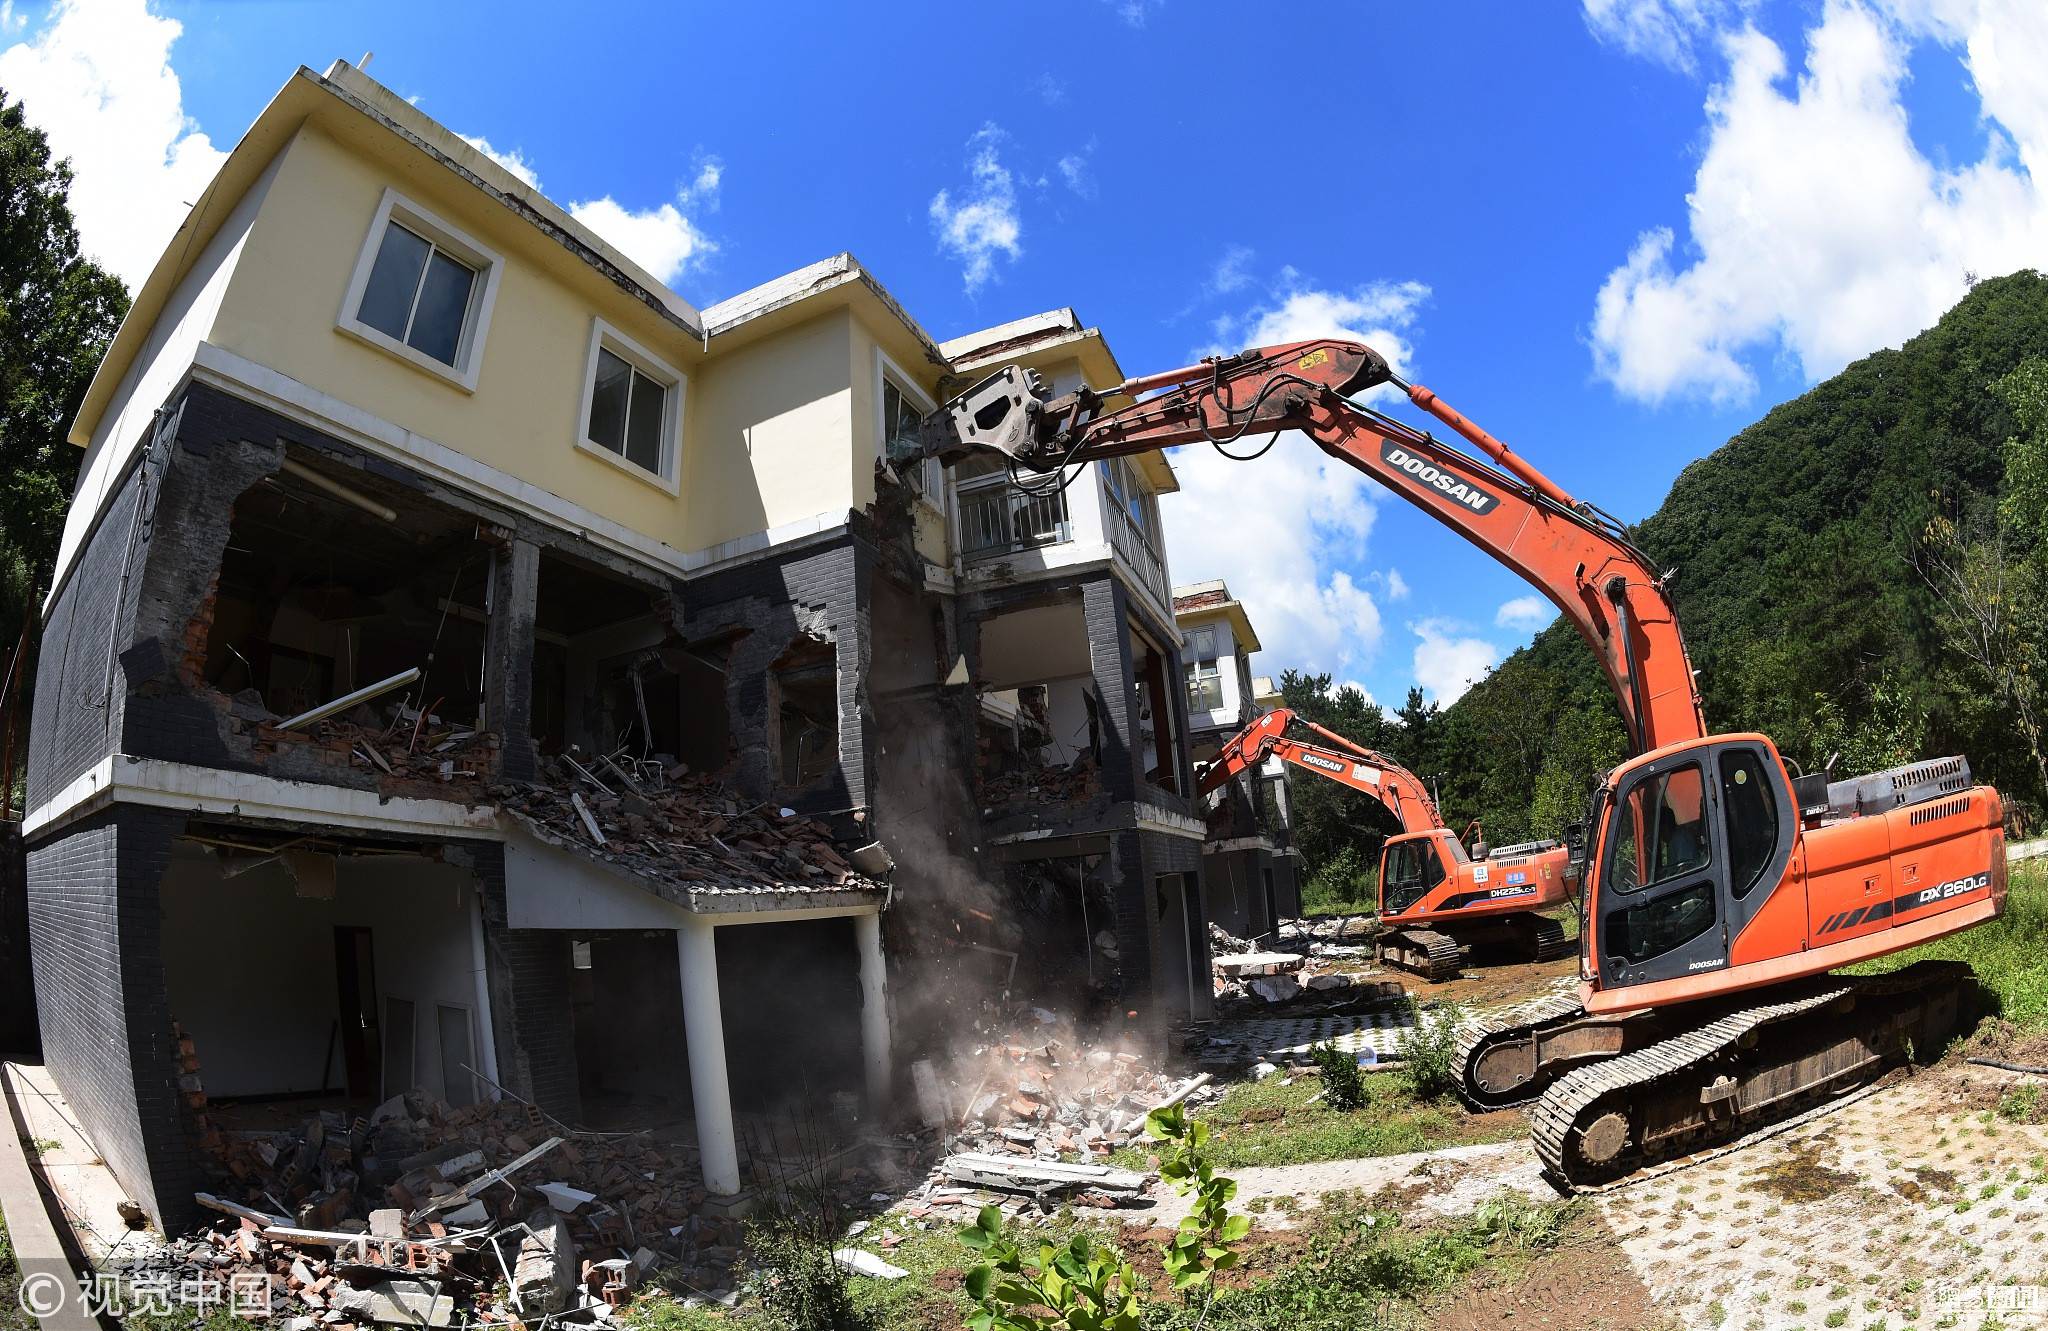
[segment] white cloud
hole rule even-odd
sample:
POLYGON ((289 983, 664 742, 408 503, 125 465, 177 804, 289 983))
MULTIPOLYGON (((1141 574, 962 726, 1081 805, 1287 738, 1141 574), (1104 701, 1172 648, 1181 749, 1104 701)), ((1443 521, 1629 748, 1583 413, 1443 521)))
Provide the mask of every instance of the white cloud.
POLYGON ((1059 106, 1065 101, 1067 89, 1065 83, 1050 71, 1040 74, 1033 85, 1043 103, 1049 107, 1059 106))
POLYGON ((1145 27, 1153 11, 1164 8, 1165 0, 1104 0, 1124 23, 1133 28, 1145 27))
POLYGON ((1544 628, 1558 613, 1545 598, 1532 594, 1511 599, 1500 605, 1495 616, 1495 626, 1509 629, 1530 630, 1544 628))
POLYGON ((1602 41, 1684 73, 1694 71, 1697 48, 1737 6, 1728 0, 1582 0, 1583 17, 1589 29, 1602 41))
POLYGON ((1014 177, 1000 160, 999 149, 1007 135, 991 121, 969 138, 968 171, 971 183, 955 203, 952 192, 943 188, 930 202, 929 214, 942 251, 961 259, 965 290, 971 295, 995 277, 999 255, 1013 262, 1021 256, 1021 226, 1014 177))
MULTIPOLYGON (((143 0, 59 0, 46 25, 29 40, 0 51, 0 88, 23 102, 29 121, 46 131, 54 157, 69 158, 75 171, 70 197, 84 252, 138 289, 226 156, 184 113, 180 81, 170 65, 170 49, 183 30, 177 21, 151 13, 143 0)), ((20 31, 23 19, 10 8, 0 12, 0 23, 9 33, 20 31)))
MULTIPOLYGON (((1376 658, 1384 635, 1380 607, 1372 592, 1349 571, 1363 564, 1381 490, 1362 472, 1325 454, 1305 438, 1290 434, 1254 463, 1232 463, 1204 444, 1177 449, 1171 456, 1182 490, 1162 499, 1170 565, 1179 583, 1223 576, 1249 609, 1269 661, 1288 667, 1331 672, 1340 678, 1361 672, 1376 658)), ((1220 333, 1253 347, 1334 335, 1367 342, 1405 369, 1419 307, 1429 293, 1420 284, 1369 284, 1347 292, 1310 288, 1288 271, 1280 289, 1261 305, 1220 321, 1220 333)), ((1264 442, 1247 439, 1230 450, 1242 454, 1264 442)))
POLYGON ((1499 651, 1489 642, 1469 635, 1465 626, 1448 619, 1432 618, 1409 624, 1418 641, 1413 653, 1413 676, 1431 700, 1445 707, 1450 706, 1498 663, 1499 651))
POLYGON ((1231 245, 1217 262, 1206 285, 1208 293, 1219 295, 1231 294, 1250 285, 1254 277, 1248 267, 1257 254, 1253 249, 1240 245, 1231 245))
POLYGON ((0 31, 9 34, 19 33, 26 28, 28 21, 27 15, 19 13, 13 0, 4 0, 0 5, 0 31))
POLYGON ((1410 587, 1398 569, 1389 569, 1385 576, 1386 593, 1389 601, 1398 601, 1406 599, 1410 594, 1410 587))
POLYGON ((1059 159, 1057 167, 1068 188, 1077 195, 1085 199, 1094 199, 1097 189, 1089 164, 1088 155, 1092 150, 1092 143, 1089 149, 1081 153, 1066 155, 1059 159))
POLYGON ((1376 704, 1377 700, 1363 682, 1353 679, 1349 679, 1336 684, 1332 694, 1341 692, 1345 689, 1354 690, 1360 694, 1368 704, 1376 704))
POLYGON ((1881 10, 1857 0, 1826 0, 1818 24, 1807 33, 1804 69, 1788 84, 1788 59, 1778 45, 1747 24, 1719 38, 1727 73, 1706 97, 1706 145, 1688 202, 1685 240, 1668 226, 1646 229, 1597 294, 1591 331, 1596 371, 1628 396, 1653 402, 1684 393, 1735 403, 1754 390, 1754 362, 1783 356, 1813 381, 1880 346, 1895 344, 1925 327, 1966 292, 1966 273, 1993 275, 2040 264, 2048 248, 2048 97, 2048 8, 2029 0, 1885 0, 1881 10), (1960 48, 1990 136, 1983 158, 1952 169, 1929 161, 1911 140, 1903 96, 1914 46, 1925 39, 1960 48))
POLYGON ((717 251, 717 246, 694 219, 717 210, 723 165, 715 158, 702 160, 692 181, 679 188, 676 199, 647 210, 630 210, 608 195, 596 200, 569 204, 571 215, 665 283, 672 283, 717 251))
POLYGON ((463 140, 478 151, 495 162, 531 188, 539 191, 540 183, 536 169, 523 157, 521 150, 500 151, 494 148, 485 137, 462 135, 463 140))

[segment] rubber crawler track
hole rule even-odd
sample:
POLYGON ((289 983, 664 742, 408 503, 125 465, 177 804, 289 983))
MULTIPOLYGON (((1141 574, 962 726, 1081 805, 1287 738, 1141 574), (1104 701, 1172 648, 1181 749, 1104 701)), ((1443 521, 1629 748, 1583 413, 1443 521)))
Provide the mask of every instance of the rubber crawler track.
MULTIPOLYGON (((1749 1034, 1823 1008, 1853 995, 1877 996, 1967 979, 1968 968, 1957 963, 1925 962, 1888 975, 1858 980, 1835 979, 1796 997, 1730 1012, 1699 1027, 1644 1048, 1575 1069, 1557 1080, 1540 1098, 1531 1114, 1532 1140, 1547 1172, 1570 1188, 1607 1180, 1573 1176, 1566 1149, 1574 1127, 1594 1116, 1588 1113, 1602 1100, 1628 1105, 1651 1083, 1685 1075, 1707 1060, 1731 1050, 1749 1034)), ((1756 1126, 1780 1115, 1767 1112, 1746 1126, 1756 1126)), ((1739 1118, 1730 1125, 1739 1129, 1745 1125, 1739 1118)))
POLYGON ((1480 1094, 1469 1082, 1469 1070, 1472 1059, 1483 1043, 1496 1036, 1516 1037, 1551 1023, 1583 1014, 1583 1009, 1576 995, 1561 994, 1502 1012, 1490 1018, 1473 1022, 1461 1028, 1454 1053, 1454 1069, 1460 1096, 1474 1109, 1482 1111, 1525 1104, 1537 1098, 1538 1090, 1532 1087, 1531 1093, 1519 1099, 1498 1099, 1480 1094))
POLYGON ((1430 930, 1414 928, 1392 930, 1377 942, 1375 952, 1376 960, 1416 974, 1426 981, 1437 982, 1453 977, 1458 973, 1461 959, 1460 946, 1453 937, 1430 930), (1398 942, 1408 947, 1422 949, 1427 957, 1424 965, 1419 968, 1388 954, 1388 946, 1398 942))
POLYGON ((1559 921, 1545 916, 1534 916, 1534 960, 1540 963, 1558 959, 1570 955, 1575 949, 1575 941, 1566 938, 1563 926, 1559 921))

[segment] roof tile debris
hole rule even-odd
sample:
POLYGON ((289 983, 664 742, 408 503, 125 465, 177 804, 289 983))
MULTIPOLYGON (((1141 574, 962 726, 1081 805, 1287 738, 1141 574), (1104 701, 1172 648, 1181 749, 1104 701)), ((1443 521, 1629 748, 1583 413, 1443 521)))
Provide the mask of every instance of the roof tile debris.
POLYGON ((828 827, 774 802, 745 805, 714 778, 692 774, 682 764, 633 759, 624 754, 586 756, 573 752, 541 760, 541 780, 533 783, 499 782, 491 790, 500 808, 543 840, 615 866, 638 879, 681 894, 882 892, 883 884, 855 869, 836 847, 828 827))

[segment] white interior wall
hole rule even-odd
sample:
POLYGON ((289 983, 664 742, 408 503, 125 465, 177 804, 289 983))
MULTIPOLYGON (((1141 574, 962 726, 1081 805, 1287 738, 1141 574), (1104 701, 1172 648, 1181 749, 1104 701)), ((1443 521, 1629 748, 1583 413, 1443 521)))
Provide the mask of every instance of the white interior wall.
POLYGON ((1064 765, 1088 750, 1089 735, 1087 707, 1084 698, 1092 686, 1092 677, 1080 677, 1047 682, 1047 712, 1053 742, 1046 750, 1048 761, 1064 765))
POLYGON ((436 1005, 451 1004, 468 1013, 473 1053, 482 1059, 488 1034, 479 1015, 471 933, 476 897, 469 873, 459 868, 406 855, 342 858, 333 901, 300 898, 286 869, 274 862, 227 879, 215 857, 197 844, 180 842, 162 881, 163 956, 172 1015, 195 1041, 205 1089, 214 1098, 316 1090, 344 1079, 338 1038, 323 1077, 322 1056, 328 1049, 338 1009, 333 934, 335 926, 370 927, 379 1003, 394 996, 415 1002, 416 1086, 444 1096, 436 1005))

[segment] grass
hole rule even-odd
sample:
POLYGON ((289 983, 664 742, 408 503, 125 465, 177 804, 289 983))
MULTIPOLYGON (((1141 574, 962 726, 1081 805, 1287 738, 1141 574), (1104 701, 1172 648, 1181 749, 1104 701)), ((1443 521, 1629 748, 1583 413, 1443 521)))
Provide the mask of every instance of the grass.
POLYGON ((3 1220, 0 1220, 0 1331, 37 1331, 37 1320, 23 1310, 19 1301, 19 1288, 20 1272, 3 1220))
POLYGON ((1980 984, 1996 998, 1999 1015, 2023 1033, 2048 1032, 2048 867, 2036 860, 2011 867, 2005 914, 1999 919, 1928 944, 1851 968, 1851 973, 1875 974, 1889 972, 1922 959, 1962 960, 1971 966, 1980 984))
MULTIPOLYGON (((1518 1118, 1496 1125, 1471 1119, 1453 1103, 1418 1100, 1392 1071, 1364 1076, 1364 1103, 1356 1111, 1335 1111, 1319 1099, 1320 1078, 1298 1073, 1290 1079, 1278 1075, 1234 1086, 1201 1117, 1211 1128, 1210 1160, 1220 1170, 1393 1155, 1453 1145, 1504 1140, 1527 1131, 1518 1118)), ((1114 1162, 1133 1168, 1144 1168, 1144 1147, 1126 1147, 1114 1162)))

